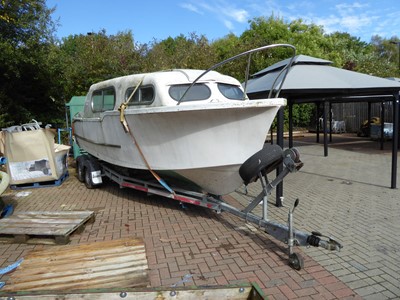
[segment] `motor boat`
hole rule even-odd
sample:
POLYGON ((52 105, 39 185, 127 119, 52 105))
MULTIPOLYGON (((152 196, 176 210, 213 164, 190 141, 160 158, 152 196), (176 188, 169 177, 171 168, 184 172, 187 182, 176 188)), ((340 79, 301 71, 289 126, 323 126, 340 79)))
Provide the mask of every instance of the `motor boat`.
POLYGON ((246 83, 242 84, 235 78, 219 73, 215 69, 221 65, 245 55, 277 46, 291 46, 289 45, 269 45, 242 53, 206 70, 177 69, 119 77, 93 84, 87 94, 83 111, 74 116, 73 121, 74 137, 80 148, 100 160, 115 166, 135 170, 149 170, 157 178, 165 177, 178 179, 192 184, 203 192, 215 195, 224 195, 234 191, 243 183, 238 171, 242 163, 256 152, 262 149, 273 121, 279 109, 286 104, 286 100, 278 97, 279 93, 265 99, 250 100, 245 93, 246 83))

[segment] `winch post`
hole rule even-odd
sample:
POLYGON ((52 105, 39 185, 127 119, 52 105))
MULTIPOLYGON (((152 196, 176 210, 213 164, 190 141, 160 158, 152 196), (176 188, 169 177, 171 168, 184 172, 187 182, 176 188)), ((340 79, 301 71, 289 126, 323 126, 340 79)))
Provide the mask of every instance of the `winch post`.
POLYGON ((268 219, 268 192, 267 188, 268 180, 267 175, 263 176, 262 177, 262 173, 260 171, 259 176, 262 187, 263 192, 264 190, 263 201, 263 208, 262 217, 264 221, 267 221, 268 219))
POLYGON ((268 166, 257 173, 262 189, 258 195, 242 210, 240 210, 224 202, 220 203, 222 211, 226 211, 231 213, 257 225, 269 234, 278 240, 288 244, 289 264, 293 269, 300 270, 304 265, 303 258, 298 254, 294 252, 294 246, 310 246, 321 247, 330 250, 339 250, 343 246, 331 237, 327 237, 329 240, 322 240, 321 237, 326 237, 317 232, 310 233, 299 231, 294 229, 293 213, 299 203, 299 199, 296 199, 295 204, 289 209, 287 225, 268 220, 267 214, 268 196, 271 192, 283 179, 288 174, 298 171, 303 165, 300 160, 298 151, 294 148, 285 150, 283 154, 283 163, 284 167, 282 172, 271 182, 268 181, 267 172, 268 166), (252 213, 253 209, 263 200, 263 206, 262 217, 252 213))

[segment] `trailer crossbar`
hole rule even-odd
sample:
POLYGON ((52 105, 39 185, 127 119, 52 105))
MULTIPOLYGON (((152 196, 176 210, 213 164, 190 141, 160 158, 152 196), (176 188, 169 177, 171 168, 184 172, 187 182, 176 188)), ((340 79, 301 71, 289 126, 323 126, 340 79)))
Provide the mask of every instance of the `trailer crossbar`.
POLYGON ((115 182, 118 183, 121 188, 129 188, 148 193, 149 194, 157 195, 179 201, 182 203, 186 203, 203 207, 208 208, 214 210, 218 213, 222 212, 221 211, 221 206, 220 201, 210 196, 201 193, 191 192, 186 191, 178 188, 174 188, 175 193, 170 193, 165 190, 160 184, 146 181, 130 177, 124 176, 115 171, 107 166, 103 166, 104 175, 108 177, 115 182))

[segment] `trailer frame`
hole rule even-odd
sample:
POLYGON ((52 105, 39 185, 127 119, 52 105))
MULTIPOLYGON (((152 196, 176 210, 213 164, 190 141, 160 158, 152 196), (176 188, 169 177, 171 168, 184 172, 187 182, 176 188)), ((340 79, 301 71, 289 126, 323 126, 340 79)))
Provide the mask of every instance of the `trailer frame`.
MULTIPOLYGON (((237 208, 225 202, 222 197, 184 189, 177 187, 173 187, 173 193, 169 192, 160 183, 124 175, 113 168, 110 164, 103 162, 88 154, 77 157, 77 169, 78 179, 85 183, 86 187, 91 188, 95 188, 102 184, 102 178, 106 177, 115 182, 122 188, 129 188, 144 192, 150 195, 156 195, 178 201, 182 204, 189 204, 204 207, 213 210, 217 213, 228 212, 256 225, 274 238, 287 244, 288 246, 288 263, 294 269, 299 270, 304 267, 304 261, 301 255, 294 251, 294 246, 321 247, 333 251, 340 251, 342 245, 332 237, 326 236, 317 231, 313 231, 309 233, 294 229, 294 213, 295 209, 299 204, 299 199, 296 199, 293 206, 289 208, 287 224, 282 224, 268 219, 268 197, 276 186, 290 173, 294 173, 301 169, 303 164, 300 160, 300 153, 294 148, 283 150, 282 155, 272 162, 267 165, 261 165, 256 171, 252 182, 259 180, 261 187, 261 192, 255 197, 250 202, 244 209, 237 208), (267 175, 279 165, 283 165, 283 170, 270 182, 267 175), (262 206, 262 216, 256 215, 253 211, 260 203, 262 206)), ((250 158, 254 160, 259 159, 257 153, 250 158)), ((246 167, 246 161, 241 167, 246 167)))

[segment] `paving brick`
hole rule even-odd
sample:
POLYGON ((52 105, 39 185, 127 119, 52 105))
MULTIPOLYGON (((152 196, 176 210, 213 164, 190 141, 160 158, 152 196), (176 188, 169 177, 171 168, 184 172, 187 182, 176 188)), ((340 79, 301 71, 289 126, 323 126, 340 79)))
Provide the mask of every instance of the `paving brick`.
POLYGON ((277 287, 279 288, 279 289, 286 298, 287 299, 293 299, 297 298, 297 295, 286 285, 282 285, 277 287))
MULTIPOLYGON (((305 268, 299 272, 291 269, 287 264, 287 246, 278 242, 255 226, 246 224, 243 220, 224 212, 218 215, 209 210, 189 205, 184 211, 175 201, 154 196, 148 197, 141 193, 126 189, 121 189, 113 183, 108 183, 100 189, 88 190, 72 176, 57 189, 50 188, 33 190, 31 195, 23 199, 14 198, 15 193, 11 192, 10 197, 19 204, 15 210, 34 210, 38 208, 57 210, 64 209, 92 209, 97 211, 95 223, 88 226, 82 234, 73 237, 72 242, 78 243, 129 236, 135 237, 140 236, 144 238, 148 255, 149 273, 151 287, 168 286, 178 283, 185 274, 193 273, 193 281, 181 285, 190 285, 194 283, 222 285, 250 280, 258 282, 270 299, 304 299, 334 299, 334 291, 338 290, 342 292, 337 298, 345 299, 354 291, 339 280, 343 276, 363 271, 362 266, 368 266, 370 270, 381 269, 379 264, 387 258, 393 260, 393 245, 376 243, 373 247, 367 242, 362 241, 354 243, 355 251, 344 250, 352 247, 352 240, 358 240, 352 229, 358 229, 358 224, 366 229, 370 222, 377 224, 386 216, 391 223, 400 210, 389 201, 396 203, 395 197, 386 201, 390 208, 364 205, 365 201, 375 197, 376 193, 364 185, 357 183, 350 185, 342 184, 339 175, 329 181, 330 177, 321 176, 321 170, 332 157, 321 159, 311 153, 305 156, 307 169, 302 170, 296 174, 290 174, 284 191, 287 204, 298 196, 302 199, 295 213, 295 227, 309 226, 309 230, 317 230, 322 223, 322 231, 329 234, 332 228, 337 231, 333 234, 339 238, 342 231, 347 242, 343 251, 337 254, 331 254, 319 249, 304 249, 305 268), (360 255, 375 250, 376 255, 370 261, 368 255, 360 255), (368 190, 361 194, 363 198, 356 196, 364 189, 368 190), (312 159, 319 164, 316 168, 312 159), (368 208, 375 212, 370 215, 368 208), (219 249, 224 244, 229 247, 219 249), (363 251, 363 247, 368 247, 368 251, 363 251), (366 262, 377 263, 370 266, 366 262)), ((387 286, 381 285, 387 290, 395 290, 395 282, 398 268, 394 263, 382 266, 392 273, 370 273, 372 284, 382 280, 387 286)), ((22 245, 0 246, 1 265, 5 266, 16 250, 25 253, 33 248, 17 248, 22 245)), ((287 218, 287 210, 269 206, 272 219, 278 219, 285 223, 287 218)), ((355 232, 365 239, 372 236, 368 229, 355 232)), ((376 228, 376 232, 382 236, 386 234, 376 228)), ((240 194, 234 193, 232 197, 237 202, 236 197, 240 194)), ((252 188, 252 192, 257 193, 257 187, 252 188)), ((392 191, 388 189, 386 196, 390 195, 392 191)))

